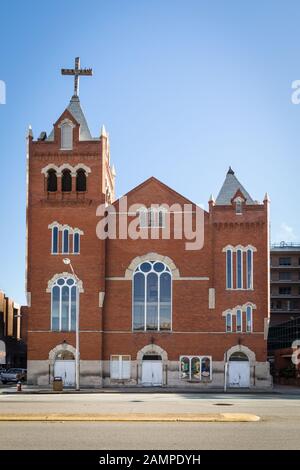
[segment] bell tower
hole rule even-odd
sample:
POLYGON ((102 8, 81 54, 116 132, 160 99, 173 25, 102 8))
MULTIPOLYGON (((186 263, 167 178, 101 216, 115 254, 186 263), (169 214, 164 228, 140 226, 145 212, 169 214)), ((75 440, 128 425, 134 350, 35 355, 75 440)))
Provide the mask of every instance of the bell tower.
POLYGON ((36 140, 31 129, 28 133, 27 176, 27 276, 28 320, 28 383, 46 384, 53 379, 55 355, 52 351, 59 351, 67 345, 70 349, 75 347, 74 298, 72 288, 75 284, 68 278, 73 275, 63 263, 63 258, 69 258, 76 273, 80 314, 80 368, 81 384, 84 385, 84 377, 89 376, 89 384, 92 376, 96 386, 101 386, 102 326, 102 307, 105 290, 105 240, 99 240, 96 235, 97 218, 96 213, 98 205, 113 203, 115 195, 115 171, 110 160, 109 137, 103 125, 99 137, 92 136, 79 99, 79 77, 92 75, 92 69, 81 69, 79 58, 75 58, 75 69, 62 69, 62 75, 74 75, 74 90, 69 104, 54 124, 51 133, 41 132, 36 140), (96 346, 93 350, 89 347, 91 338, 96 346))

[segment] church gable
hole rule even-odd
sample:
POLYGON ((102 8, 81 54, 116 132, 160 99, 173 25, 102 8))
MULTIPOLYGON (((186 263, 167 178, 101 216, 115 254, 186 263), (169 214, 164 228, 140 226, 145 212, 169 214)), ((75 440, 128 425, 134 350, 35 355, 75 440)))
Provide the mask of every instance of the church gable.
MULTIPOLYGON (((171 205, 176 203, 182 205, 187 204, 195 206, 196 204, 191 201, 156 178, 152 176, 139 185, 134 188, 124 195, 128 200, 128 204, 132 204, 139 203, 147 205, 156 204, 166 204, 171 205)), ((114 203, 117 204, 118 200, 114 203)))

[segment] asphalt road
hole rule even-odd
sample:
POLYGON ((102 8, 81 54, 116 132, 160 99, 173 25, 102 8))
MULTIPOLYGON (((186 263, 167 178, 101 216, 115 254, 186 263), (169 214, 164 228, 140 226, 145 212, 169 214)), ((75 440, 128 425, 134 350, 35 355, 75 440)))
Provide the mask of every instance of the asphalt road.
POLYGON ((169 394, 149 393, 113 394, 101 394, 59 395, 0 395, 0 413, 37 413, 41 412, 88 413, 124 413, 133 412, 142 413, 161 412, 165 413, 184 412, 210 413, 223 412, 244 412, 258 414, 263 419, 256 423, 92 423, 0 422, 0 449, 150 449, 300 449, 299 437, 300 433, 300 397, 293 395, 237 395, 169 394))

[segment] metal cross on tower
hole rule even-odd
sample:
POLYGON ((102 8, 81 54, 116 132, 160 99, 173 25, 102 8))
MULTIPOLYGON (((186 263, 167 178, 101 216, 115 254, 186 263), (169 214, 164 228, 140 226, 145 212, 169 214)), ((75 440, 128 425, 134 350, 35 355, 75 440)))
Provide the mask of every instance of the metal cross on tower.
POLYGON ((83 75, 88 76, 86 75, 90 76, 94 73, 93 72, 91 68, 80 69, 80 58, 76 56, 75 61, 75 68, 73 69, 61 69, 61 74, 64 75, 73 75, 74 77, 74 96, 78 96, 79 92, 79 76, 83 75))

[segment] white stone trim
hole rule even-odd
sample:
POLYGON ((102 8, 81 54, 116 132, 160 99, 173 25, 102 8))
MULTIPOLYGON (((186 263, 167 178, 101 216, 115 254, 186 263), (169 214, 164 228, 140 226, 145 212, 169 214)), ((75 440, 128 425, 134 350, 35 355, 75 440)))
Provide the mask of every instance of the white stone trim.
MULTIPOLYGON (((69 170, 71 172, 71 176, 73 177, 76 176, 76 172, 74 172, 74 167, 68 163, 66 163, 62 164, 59 168, 59 172, 61 173, 57 176, 62 176, 63 171, 65 170, 69 170)), ((63 150, 67 150, 69 149, 65 149, 63 150)))
POLYGON ((55 170, 57 174, 57 177, 61 177, 62 175, 63 170, 67 169, 71 171, 71 176, 76 178, 77 170, 81 169, 85 171, 87 177, 90 172, 91 174, 91 169, 86 165, 82 163, 79 163, 74 166, 70 165, 69 163, 65 163, 59 166, 56 165, 51 163, 42 168, 41 173, 45 175, 46 178, 47 176, 47 172, 51 169, 55 170))
POLYGON ((231 313, 233 316, 236 315, 236 311, 239 310, 243 311, 241 312, 246 312, 247 308, 247 307, 251 307, 253 309, 257 309, 256 304, 255 304, 251 302, 246 302, 246 303, 242 305, 238 305, 232 308, 229 308, 222 312, 222 316, 225 317, 226 317, 227 313, 231 313))
POLYGON ((166 351, 159 346, 153 343, 154 344, 149 344, 145 346, 140 350, 138 351, 137 356, 137 361, 136 361, 138 369, 138 375, 137 379, 138 383, 142 383, 142 378, 143 356, 146 354, 160 355, 162 358, 163 373, 162 380, 162 385, 166 385, 166 381, 165 368, 168 363, 168 356, 166 351))
POLYGON ((50 164, 46 165, 46 166, 42 168, 41 173, 45 175, 45 177, 47 176, 47 172, 51 169, 55 170, 57 174, 57 176, 62 176, 58 173, 60 173, 59 167, 57 165, 53 164, 50 164))
POLYGON ((47 293, 51 293, 51 290, 53 285, 56 281, 58 279, 61 277, 66 277, 74 279, 78 287, 79 291, 79 293, 83 293, 84 291, 82 281, 75 277, 72 273, 68 272, 61 272, 63 273, 58 273, 53 276, 48 282, 48 287, 47 285, 46 291, 47 293))
POLYGON ((149 344, 144 347, 140 350, 138 351, 137 356, 137 361, 142 361, 144 355, 147 354, 161 355, 163 361, 167 361, 168 360, 168 356, 166 351, 164 350, 159 346, 153 343, 154 344, 149 344))
POLYGON ((250 363, 250 365, 255 365, 256 361, 256 356, 254 352, 247 347, 242 345, 237 345, 230 348, 230 349, 226 351, 224 357, 224 361, 229 361, 231 355, 236 352, 241 352, 245 354, 247 356, 250 363))
POLYGON ((67 124, 73 128, 77 127, 75 125, 70 119, 66 118, 60 122, 57 127, 60 128, 64 125, 67 124))
POLYGON ((172 259, 166 256, 162 255, 152 252, 151 252, 144 255, 138 256, 132 260, 125 272, 125 278, 128 279, 132 279, 134 272, 138 265, 145 261, 160 261, 167 265, 170 270, 172 274, 172 280, 180 278, 180 274, 178 269, 172 259))
POLYGON ((102 291, 102 293, 100 290, 99 295, 99 307, 102 308, 104 304, 105 292, 102 291))
POLYGON ((200 277, 195 276, 187 277, 182 277, 180 276, 175 279, 175 280, 184 281, 209 281, 209 277, 204 276, 200 277))
POLYGON ((87 177, 90 172, 91 174, 91 170, 87 165, 80 163, 76 165, 75 165, 73 169, 74 169, 75 173, 75 175, 77 171, 81 169, 85 171, 87 177))
POLYGON ((240 251, 246 252, 249 250, 254 251, 252 252, 257 252, 257 248, 251 245, 244 246, 239 244, 239 245, 234 246, 229 244, 223 248, 222 251, 223 252, 227 252, 225 251, 230 250, 234 252, 237 252, 237 250, 242 250, 240 251))
POLYGON ((79 233, 80 235, 84 235, 84 232, 80 229, 77 227, 74 228, 70 226, 67 224, 60 224, 59 222, 55 221, 48 225, 49 230, 50 229, 54 229, 52 228, 56 227, 60 230, 58 231, 64 231, 62 230, 68 229, 70 234, 79 233))
POLYGON ((209 309, 215 309, 215 288, 209 288, 209 297, 208 301, 209 305, 209 309))

